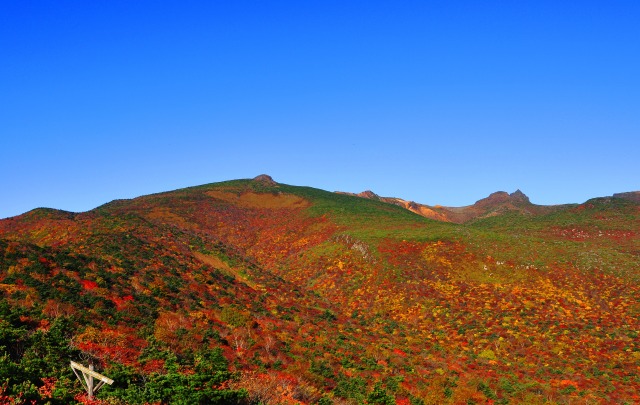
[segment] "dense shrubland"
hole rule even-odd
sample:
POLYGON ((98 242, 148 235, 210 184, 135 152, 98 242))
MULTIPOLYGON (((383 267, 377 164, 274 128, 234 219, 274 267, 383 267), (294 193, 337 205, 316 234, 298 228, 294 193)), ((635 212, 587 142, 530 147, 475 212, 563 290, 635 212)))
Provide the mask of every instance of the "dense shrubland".
POLYGON ((74 214, 39 209, 16 218, 0 221, 0 403, 89 403, 69 366, 70 359, 92 365, 116 382, 100 390, 95 404, 177 403, 500 404, 638 403, 640 352, 639 238, 640 212, 637 203, 597 200, 541 216, 503 215, 457 226, 424 219, 396 206, 312 189, 245 181, 233 181, 111 203, 86 213, 74 214))

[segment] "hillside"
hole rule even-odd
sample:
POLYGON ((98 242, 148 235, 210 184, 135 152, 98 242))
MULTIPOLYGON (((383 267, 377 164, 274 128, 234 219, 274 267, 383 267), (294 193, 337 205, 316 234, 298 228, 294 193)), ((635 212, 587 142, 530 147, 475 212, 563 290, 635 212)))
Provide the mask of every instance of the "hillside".
POLYGON ((112 202, 82 214, 40 208, 0 222, 0 353, 0 401, 16 398, 55 403, 83 402, 80 386, 68 366, 69 359, 91 364, 117 382, 98 393, 103 403, 211 403, 215 402, 318 403, 504 404, 637 403, 640 399, 640 287, 640 205, 632 193, 550 208, 532 205, 523 193, 497 193, 465 209, 426 207, 446 217, 435 220, 417 214, 395 202, 280 184, 264 175, 255 179, 228 181, 112 202))

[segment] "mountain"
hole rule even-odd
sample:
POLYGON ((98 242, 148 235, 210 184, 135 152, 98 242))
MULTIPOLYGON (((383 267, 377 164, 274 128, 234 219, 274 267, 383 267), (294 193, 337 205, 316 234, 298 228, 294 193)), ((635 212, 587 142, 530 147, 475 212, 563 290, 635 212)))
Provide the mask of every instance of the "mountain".
MULTIPOLYGON (((501 191, 496 192, 472 205, 462 207, 430 206, 394 197, 381 197, 368 189, 367 191, 357 194, 345 192, 338 192, 336 193, 355 196, 395 204, 424 217, 446 222, 463 223, 486 217, 498 215, 509 212, 518 212, 529 215, 535 215, 546 214, 566 207, 560 206, 545 206, 532 204, 527 196, 519 190, 511 194, 501 191)), ((623 193, 618 196, 629 195, 635 195, 632 193, 623 193)))
POLYGON ((98 392, 101 403, 369 403, 432 404, 487 403, 501 404, 636 403, 640 389, 640 287, 640 204, 633 198, 596 198, 581 204, 551 207, 535 206, 523 193, 495 193, 467 208, 425 207, 444 216, 440 221, 416 214, 418 203, 403 205, 372 193, 356 196, 282 184, 264 175, 251 179, 227 181, 112 202, 81 214, 41 208, 0 222, 0 402, 33 400, 37 403, 88 403, 68 364, 69 360, 90 364, 116 382, 98 392))

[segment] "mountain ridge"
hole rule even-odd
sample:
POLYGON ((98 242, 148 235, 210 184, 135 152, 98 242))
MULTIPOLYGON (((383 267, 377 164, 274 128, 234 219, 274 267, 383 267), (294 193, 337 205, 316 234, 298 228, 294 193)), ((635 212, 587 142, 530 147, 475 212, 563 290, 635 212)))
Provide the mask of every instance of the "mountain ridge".
MULTIPOLYGON (((463 223, 479 219, 502 214, 508 212, 518 212, 525 215, 536 215, 547 214, 557 210, 579 205, 579 203, 572 203, 549 205, 540 205, 531 203, 529 197, 519 189, 511 193, 500 191, 494 192, 470 205, 457 207, 438 205, 432 206, 402 199, 397 197, 383 197, 369 190, 358 193, 336 191, 336 193, 385 202, 400 206, 410 211, 427 218, 448 222, 463 223)), ((640 202, 640 191, 628 192, 616 193, 608 197, 640 202)), ((608 198, 606 197, 593 197, 589 200, 596 198, 608 198)))
MULTIPOLYGON (((511 193, 503 191, 496 191, 470 205, 460 206, 429 205, 397 197, 383 197, 370 190, 358 193, 343 191, 334 191, 334 193, 368 199, 396 205, 427 218, 448 222, 463 223, 483 216, 500 214, 492 211, 519 211, 526 214, 536 214, 540 212, 547 213, 557 208, 575 206, 583 203, 567 203, 547 205, 531 204, 529 197, 519 189, 511 193)), ((252 178, 232 180, 208 184, 218 184, 241 181, 252 181, 267 187, 277 187, 278 183, 268 174, 262 174, 252 178)), ((599 198, 612 198, 626 200, 640 203, 640 191, 617 192, 610 196, 600 196, 592 197, 587 200, 599 198)), ((32 211, 51 210, 58 212, 62 215, 77 214, 94 210, 75 212, 49 207, 38 207, 21 214, 0 219, 9 219, 22 216, 32 211)), ((118 204, 132 199, 115 199, 93 209, 97 209, 105 205, 118 204)), ((182 189, 159 192, 150 195, 169 193, 182 189)), ((205 185, 187 187, 183 190, 207 186, 205 185)))
POLYGON ((111 202, 81 214, 42 208, 0 221, 0 315, 11 322, 0 322, 0 345, 10 356, 2 358, 0 401, 29 397, 44 402, 49 383, 57 403, 78 403, 74 396, 81 388, 67 365, 69 359, 84 359, 118 383, 101 391, 100 398, 113 404, 212 401, 222 390, 240 403, 367 403, 432 404, 483 403, 541 404, 553 397, 557 404, 573 403, 576 395, 597 404, 633 402, 639 389, 640 346, 636 338, 640 325, 640 205, 628 198, 598 198, 546 212, 523 213, 535 209, 522 192, 496 192, 472 205, 481 215, 463 223, 432 220, 366 192, 361 197, 278 183, 266 175, 256 178, 213 183, 111 202), (216 358, 217 374, 208 373, 202 359, 216 358), (210 376, 220 376, 214 386, 210 376))

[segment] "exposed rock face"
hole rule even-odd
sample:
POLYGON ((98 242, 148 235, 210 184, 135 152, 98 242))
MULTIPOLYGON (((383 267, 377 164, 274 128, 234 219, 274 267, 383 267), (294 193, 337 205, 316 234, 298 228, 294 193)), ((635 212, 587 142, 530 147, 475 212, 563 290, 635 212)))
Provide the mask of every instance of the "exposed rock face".
POLYGON ((521 190, 517 189, 515 192, 510 194, 511 199, 514 201, 522 202, 526 203, 530 203, 529 197, 524 194, 521 190))
POLYGON ((616 198, 628 200, 638 203, 640 203, 640 191, 636 191, 632 192, 628 192, 618 193, 613 194, 613 198, 616 198))
POLYGON ((380 196, 376 194, 370 190, 367 190, 357 194, 357 196, 369 199, 376 200, 380 200, 380 196))
POLYGON ((502 191, 495 192, 491 194, 487 197, 476 202, 473 206, 480 207, 493 207, 506 204, 511 205, 515 205, 530 204, 530 199, 519 189, 514 192, 510 194, 506 192, 502 191))
POLYGON ((272 178, 271 176, 265 174, 261 174, 253 179, 253 181, 262 183, 263 184, 269 186, 276 186, 277 184, 272 178))

